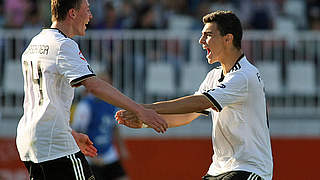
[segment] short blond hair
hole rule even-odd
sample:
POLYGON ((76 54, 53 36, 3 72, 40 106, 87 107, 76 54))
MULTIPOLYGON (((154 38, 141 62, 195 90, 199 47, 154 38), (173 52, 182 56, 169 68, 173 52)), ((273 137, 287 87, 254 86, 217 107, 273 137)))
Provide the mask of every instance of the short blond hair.
POLYGON ((81 4, 83 0, 51 0, 51 16, 52 22, 55 21, 61 21, 65 20, 66 17, 69 10, 73 8, 77 10, 80 9, 81 4))

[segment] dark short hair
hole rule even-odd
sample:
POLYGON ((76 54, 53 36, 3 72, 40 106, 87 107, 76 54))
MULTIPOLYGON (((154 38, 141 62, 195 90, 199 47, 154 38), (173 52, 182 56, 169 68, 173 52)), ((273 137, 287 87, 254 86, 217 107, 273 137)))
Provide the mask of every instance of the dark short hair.
POLYGON ((80 9, 81 4, 83 0, 51 0, 51 7, 52 21, 61 21, 65 20, 66 17, 69 10, 73 8, 77 10, 80 9))
POLYGON ((218 30, 219 30, 221 35, 224 36, 228 34, 232 34, 234 38, 233 39, 233 44, 236 48, 241 49, 241 43, 243 32, 241 23, 239 19, 233 12, 229 11, 215 11, 215 12, 205 15, 202 20, 204 24, 213 22, 217 24, 218 30))

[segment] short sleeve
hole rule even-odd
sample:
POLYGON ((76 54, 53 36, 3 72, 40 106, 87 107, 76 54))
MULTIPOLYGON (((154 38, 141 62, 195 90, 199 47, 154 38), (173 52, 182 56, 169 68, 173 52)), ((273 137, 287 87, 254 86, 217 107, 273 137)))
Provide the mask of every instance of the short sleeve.
POLYGON ((58 72, 64 76, 66 78, 67 78, 71 86, 75 86, 82 81, 90 77, 95 76, 95 75, 90 66, 82 54, 76 43, 70 40, 71 41, 67 41, 63 42, 58 53, 57 62, 58 72))
POLYGON ((239 103, 243 102, 246 97, 247 97, 248 91, 248 81, 245 75, 239 72, 235 73, 233 73, 226 76, 224 80, 213 88, 213 89, 206 91, 208 92, 203 92, 204 95, 208 97, 208 98, 217 109, 219 111, 221 111, 224 107, 232 104, 239 103))
POLYGON ((207 89, 210 89, 210 86, 212 82, 212 80, 216 79, 214 78, 215 72, 213 69, 212 71, 211 71, 207 74, 205 78, 199 87, 199 89, 193 94, 195 95, 199 95, 204 93, 202 92, 206 92, 207 89))
MULTIPOLYGON (((210 81, 213 81, 210 79, 214 79, 213 74, 214 76, 214 71, 210 71, 206 76, 206 77, 202 83, 201 84, 199 88, 194 94, 195 95, 200 95, 204 93, 205 91, 206 93, 206 89, 209 89, 210 85, 210 81)), ((196 112, 201 114, 203 115, 207 115, 205 116, 209 115, 210 111, 211 108, 204 110, 200 112, 196 112)))

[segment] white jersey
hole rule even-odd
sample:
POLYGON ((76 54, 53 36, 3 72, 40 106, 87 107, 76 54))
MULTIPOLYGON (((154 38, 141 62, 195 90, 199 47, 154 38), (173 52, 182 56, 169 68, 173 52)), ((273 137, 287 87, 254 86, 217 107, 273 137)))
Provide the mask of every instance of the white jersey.
POLYGON ((69 125, 70 115, 70 109, 74 95, 74 88, 83 80, 96 75, 92 71, 89 65, 83 56, 76 42, 66 36, 57 29, 43 29, 38 35, 34 37, 22 56, 21 60, 24 79, 24 90, 25 94, 24 105, 24 113, 18 125, 17 132, 16 142, 20 157, 22 161, 32 161, 36 163, 51 160, 75 153, 80 151, 71 133, 72 130, 69 125))
POLYGON ((212 128, 212 141, 214 153, 212 157, 212 163, 208 171, 209 175, 216 175, 231 171, 242 170, 256 173, 266 180, 271 180, 273 171, 273 162, 272 158, 270 138, 267 119, 264 86, 258 70, 242 55, 232 69, 224 77, 221 66, 210 71, 196 94, 204 94, 214 105, 219 112, 210 109, 212 116, 213 127, 212 128))

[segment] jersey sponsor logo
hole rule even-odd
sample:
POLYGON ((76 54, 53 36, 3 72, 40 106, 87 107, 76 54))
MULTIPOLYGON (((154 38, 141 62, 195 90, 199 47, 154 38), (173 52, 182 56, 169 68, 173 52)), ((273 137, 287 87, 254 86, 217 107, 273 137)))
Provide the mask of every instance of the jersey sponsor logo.
POLYGON ((87 62, 87 61, 84 57, 81 51, 79 53, 80 59, 82 59, 82 60, 87 62))

